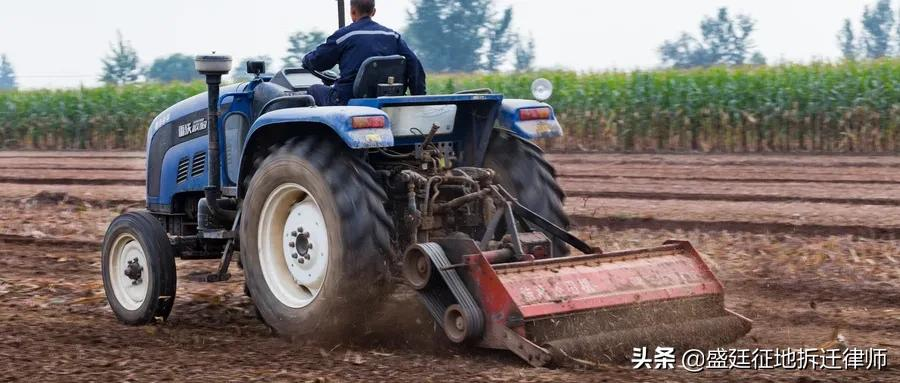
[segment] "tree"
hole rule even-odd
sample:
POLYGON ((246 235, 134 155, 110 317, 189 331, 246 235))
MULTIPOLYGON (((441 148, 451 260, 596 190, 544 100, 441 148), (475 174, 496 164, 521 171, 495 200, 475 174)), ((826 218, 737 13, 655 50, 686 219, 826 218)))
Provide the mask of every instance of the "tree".
POLYGON ((868 6, 865 7, 862 18, 862 24, 863 28, 862 37, 862 46, 865 51, 866 57, 873 59, 888 56, 891 52, 891 42, 894 29, 895 20, 890 0, 879 0, 873 9, 868 6))
POLYGON ((845 19, 844 24, 837 36, 838 45, 841 51, 843 58, 847 60, 855 60, 858 54, 858 49, 856 41, 856 37, 850 19, 845 19))
POLYGON ((706 17, 700 22, 701 40, 683 32, 678 39, 665 41, 658 49, 663 62, 678 68, 685 68, 699 66, 726 65, 744 65, 752 60, 755 64, 765 60, 759 51, 751 52, 753 45, 751 35, 755 29, 755 21, 746 15, 738 15, 733 18, 729 15, 727 8, 723 7, 718 10, 716 17, 706 17))
POLYGON ((412 5, 412 10, 407 11, 408 25, 405 32, 405 38, 416 52, 422 62, 423 66, 433 71, 445 71, 449 69, 449 53, 447 49, 447 44, 442 43, 446 29, 443 24, 445 15, 444 5, 447 0, 415 0, 412 5))
POLYGON ((489 30, 488 47, 486 54, 486 61, 484 69, 491 71, 497 71, 506 60, 507 55, 517 42, 517 36, 510 32, 513 14, 512 7, 505 9, 497 24, 493 28, 489 30))
POLYGON ((761 54, 761 52, 757 51, 753 53, 753 54, 749 60, 749 64, 758 66, 762 66, 767 64, 767 60, 764 55, 761 54))
POLYGON ((150 80, 161 82, 171 82, 176 81, 187 82, 202 79, 195 67, 194 58, 184 54, 177 53, 166 57, 157 58, 145 72, 146 77, 150 80))
POLYGON ((308 33, 298 32, 288 37, 288 42, 289 46, 287 50, 288 54, 283 60, 283 64, 287 67, 300 67, 302 64, 302 59, 305 54, 315 49, 320 44, 325 42, 327 38, 324 32, 314 30, 308 33))
POLYGON ((123 39, 121 32, 117 31, 117 41, 111 45, 111 52, 106 58, 102 59, 103 73, 99 80, 109 85, 120 85, 135 82, 138 78, 140 73, 138 67, 138 56, 131 44, 123 39))
MULTIPOLYGON (((896 35, 897 33, 896 39, 896 43, 897 55, 900 56, 900 22, 897 23, 896 35)), ((898 7, 898 21, 900 21, 900 7, 898 7)))
POLYGON ((415 0, 411 11, 408 11, 409 24, 405 33, 409 43, 421 57, 424 66, 430 70, 441 72, 458 71, 467 72, 480 69, 486 36, 486 27, 489 20, 487 7, 491 0, 415 0))
POLYGON ((518 71, 526 71, 532 69, 535 56, 535 42, 533 37, 529 36, 528 40, 520 39, 515 50, 515 69, 518 71))
POLYGON ((246 72, 246 66, 248 61, 264 61, 267 71, 270 69, 273 63, 273 59, 267 55, 259 55, 257 56, 247 57, 237 62, 237 63, 232 71, 230 76, 233 81, 238 82, 242 82, 251 80, 252 76, 246 72))
POLYGON ((711 57, 709 50, 693 37, 686 33, 683 33, 678 39, 673 41, 666 40, 659 49, 663 62, 677 68, 687 68, 699 66, 708 66, 716 64, 716 58, 711 57))
POLYGON ((404 35, 408 42, 418 54, 424 65, 429 71, 446 72, 469 72, 481 69, 496 70, 507 58, 509 52, 515 45, 516 37, 511 32, 512 8, 506 9, 499 15, 493 11, 494 0, 413 0, 413 5, 408 14, 408 25, 404 35))
POLYGON ((0 57, 0 90, 13 90, 17 88, 17 83, 14 69, 12 65, 8 59, 7 55, 3 54, 0 57))

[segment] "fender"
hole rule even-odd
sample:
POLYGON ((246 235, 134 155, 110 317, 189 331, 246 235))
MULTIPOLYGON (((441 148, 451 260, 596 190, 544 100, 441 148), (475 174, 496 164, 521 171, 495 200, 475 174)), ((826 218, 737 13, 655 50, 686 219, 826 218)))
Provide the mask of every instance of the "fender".
MULTIPOLYGON (((278 124, 301 123, 312 123, 327 126, 333 130, 350 148, 355 149, 392 147, 394 143, 389 117, 382 111, 376 108, 355 106, 337 106, 333 107, 309 107, 280 109, 264 114, 257 119, 249 130, 245 142, 250 142, 255 135, 264 130, 268 126, 278 124), (350 120, 354 117, 362 117, 365 116, 383 116, 385 120, 385 127, 376 129, 354 129, 350 120)), ((245 158, 248 153, 245 146, 243 154, 245 158)), ((298 128, 298 134, 302 133, 302 129, 298 128)))
POLYGON ((517 136, 529 140, 541 138, 550 138, 563 136, 563 131, 561 126, 556 118, 555 112, 549 104, 532 100, 516 99, 503 99, 501 107, 501 126, 511 131, 517 136), (550 119, 540 120, 521 121, 519 117, 519 111, 523 109, 543 107, 551 108, 550 119))
POLYGON ((246 161, 254 157, 250 143, 263 136, 272 129, 290 129, 290 135, 301 136, 313 126, 317 127, 328 126, 350 149, 380 148, 391 147, 395 144, 391 128, 391 122, 386 113, 377 108, 357 106, 330 106, 328 107, 303 107, 279 109, 266 113, 258 118, 249 129, 245 138, 240 161, 240 174, 238 179, 242 179, 246 176, 245 172, 253 165, 246 161), (376 129, 353 129, 352 124, 352 117, 384 116, 386 126, 376 129))

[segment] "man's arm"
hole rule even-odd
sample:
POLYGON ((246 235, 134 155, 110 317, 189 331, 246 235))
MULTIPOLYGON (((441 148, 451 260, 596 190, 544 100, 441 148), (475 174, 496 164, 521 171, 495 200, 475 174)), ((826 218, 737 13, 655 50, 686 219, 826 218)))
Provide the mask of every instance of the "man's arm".
POLYGON ((324 71, 332 68, 337 65, 341 55, 341 47, 336 43, 337 38, 335 33, 326 40, 326 42, 320 45, 313 51, 306 54, 302 60, 302 64, 305 69, 319 71, 324 71))
POLYGON ((406 58, 407 86, 409 87, 411 95, 426 95, 426 74, 422 65, 415 53, 411 50, 403 39, 399 37, 399 54, 406 58))

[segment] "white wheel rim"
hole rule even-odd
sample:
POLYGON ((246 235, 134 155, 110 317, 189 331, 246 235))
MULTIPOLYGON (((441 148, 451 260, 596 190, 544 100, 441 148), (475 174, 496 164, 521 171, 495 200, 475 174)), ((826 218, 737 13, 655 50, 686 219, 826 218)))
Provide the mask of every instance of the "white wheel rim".
POLYGON ((258 231, 258 252, 263 276, 271 292, 284 305, 293 308, 301 308, 313 302, 320 292, 326 277, 329 253, 327 227, 320 207, 308 190, 298 184, 288 183, 279 186, 269 194, 261 213, 258 231))
POLYGON ((144 249, 132 234, 124 233, 118 236, 113 244, 108 266, 109 276, 116 301, 127 310, 132 311, 139 309, 143 303, 147 295, 151 270, 144 249), (140 268, 140 277, 134 278, 126 274, 129 268, 140 268))

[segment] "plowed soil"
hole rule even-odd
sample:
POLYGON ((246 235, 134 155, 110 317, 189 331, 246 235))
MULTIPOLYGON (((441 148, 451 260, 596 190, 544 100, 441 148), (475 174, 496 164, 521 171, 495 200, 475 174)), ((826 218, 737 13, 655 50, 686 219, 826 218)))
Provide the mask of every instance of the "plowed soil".
POLYGON ((569 197, 629 198, 667 200, 706 200, 762 202, 817 202, 847 204, 874 204, 890 206, 900 204, 900 187, 887 187, 883 184, 806 183, 707 182, 687 180, 675 182, 662 180, 644 179, 612 179, 599 182, 595 180, 566 178, 559 181, 569 197))
POLYGON ((607 250, 653 246, 671 238, 691 240, 726 287, 726 307, 754 320, 754 329, 730 348, 818 347, 833 341, 835 332, 850 346, 887 348, 889 366, 883 371, 707 371, 696 375, 682 370, 634 371, 630 365, 605 364, 577 369, 534 369, 505 352, 450 346, 433 327, 416 300, 401 286, 364 336, 338 344, 316 345, 274 337, 256 317, 251 302, 242 292, 243 278, 238 267, 232 267, 233 279, 219 284, 192 282, 189 273, 214 270, 213 261, 178 261, 179 278, 175 309, 168 321, 144 328, 119 325, 106 303, 100 277, 99 248, 107 223, 119 213, 144 205, 143 158, 134 152, 0 152, 0 381, 402 381, 617 382, 646 381, 705 382, 738 381, 839 382, 900 381, 897 358, 900 347, 900 199, 900 157, 839 156, 551 155, 568 195, 567 209, 578 226, 574 233, 607 250))
POLYGON ((111 201, 122 201, 129 204, 144 205, 146 188, 142 186, 112 185, 86 185, 32 184, 0 183, 0 200, 5 201, 4 205, 23 201, 40 202, 45 204, 60 200, 68 200, 79 199, 94 204, 107 204, 111 201))

